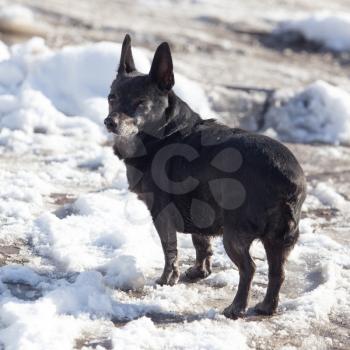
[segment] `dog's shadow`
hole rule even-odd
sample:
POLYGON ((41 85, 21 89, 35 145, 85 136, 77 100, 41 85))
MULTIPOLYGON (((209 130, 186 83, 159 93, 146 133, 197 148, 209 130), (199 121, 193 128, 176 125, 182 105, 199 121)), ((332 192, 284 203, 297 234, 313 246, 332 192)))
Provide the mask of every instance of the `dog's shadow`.
MULTIPOLYGON (((212 315, 208 315, 208 313, 188 313, 184 314, 161 312, 147 312, 144 314, 139 316, 134 319, 127 319, 112 318, 111 322, 112 321, 115 327, 122 327, 129 323, 129 322, 134 321, 142 317, 146 317, 150 318, 153 323, 157 325, 165 325, 174 324, 189 323, 197 321, 208 320, 215 320, 220 313, 219 312, 212 315)), ((268 316, 258 315, 254 310, 254 308, 249 308, 243 318, 240 318, 247 322, 260 322, 273 317, 277 315, 268 316)))
POLYGON ((190 313, 182 314, 166 312, 149 312, 145 314, 145 316, 150 318, 154 324, 169 324, 184 323, 188 323, 205 319, 212 319, 212 317, 208 316, 208 313, 190 313))
MULTIPOLYGON (((145 317, 149 318, 155 325, 164 325, 186 323, 205 320, 223 320, 227 318, 221 316, 223 311, 211 309, 210 311, 198 313, 194 312, 189 312, 187 311, 183 313, 175 312, 170 312, 158 310, 154 310, 151 306, 142 305, 134 303, 124 303, 119 301, 117 303, 121 309, 128 308, 131 313, 135 312, 135 317, 118 317, 114 316, 111 320, 115 327, 122 327, 128 324, 129 322, 134 321, 140 318, 145 317), (144 308, 145 308, 144 312, 140 312, 140 308, 144 308)), ((254 307, 250 307, 246 312, 242 319, 247 322, 259 322, 273 317, 282 313, 280 310, 275 314, 271 316, 257 314, 254 307)))

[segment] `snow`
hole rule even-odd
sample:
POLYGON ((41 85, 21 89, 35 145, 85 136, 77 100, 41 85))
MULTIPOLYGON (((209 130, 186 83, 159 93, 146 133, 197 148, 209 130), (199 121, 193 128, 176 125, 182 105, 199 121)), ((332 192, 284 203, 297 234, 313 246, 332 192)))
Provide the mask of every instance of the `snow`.
MULTIPOLYGON (((121 50, 121 45, 107 42, 100 42, 100 43, 77 47, 66 47, 58 52, 50 52, 39 58, 36 62, 31 65, 30 72, 28 78, 28 84, 36 90, 40 91, 53 102, 56 108, 67 115, 83 115, 100 124, 108 113, 106 99, 111 81, 116 74, 116 68, 119 61, 119 54, 121 50)), ((149 61, 143 52, 136 49, 134 51, 135 63, 140 71, 147 71, 149 67, 149 61)))
POLYGON ((0 61, 7 60, 10 56, 10 55, 7 45, 5 44, 1 41, 0 42, 0 61))
POLYGON ((88 269, 97 269, 105 274, 105 282, 112 287, 116 287, 124 289, 141 289, 145 283, 144 272, 162 263, 162 253, 158 244, 158 240, 148 213, 144 205, 138 201, 138 206, 133 205, 133 211, 139 218, 146 217, 148 222, 142 224, 142 235, 138 222, 132 222, 127 212, 127 204, 131 201, 136 202, 135 195, 122 191, 110 190, 101 195, 87 195, 79 197, 69 211, 74 214, 60 219, 53 214, 45 213, 36 220, 33 236, 33 242, 39 254, 54 259, 56 264, 68 272, 79 272, 88 269), (146 244, 153 252, 152 257, 144 257, 142 251, 146 244), (114 211, 119 215, 113 215, 114 211))
POLYGON ((312 193, 320 200, 322 204, 339 210, 350 210, 350 206, 348 201, 345 198, 335 191, 333 187, 329 184, 321 182, 319 182, 313 190, 312 193))
POLYGON ((6 283, 6 282, 17 283, 22 283, 33 286, 36 286, 42 279, 39 275, 29 268, 24 266, 18 265, 8 265, 10 266, 5 266, 1 268, 0 274, 1 282, 6 283))
POLYGON ((286 20, 281 22, 276 29, 277 32, 282 32, 295 31, 300 33, 308 40, 318 42, 324 45, 325 47, 335 51, 346 51, 350 50, 350 14, 346 13, 337 13, 324 11, 310 14, 305 14, 293 19, 286 20))
POLYGON ((9 6, 5 6, 1 7, 0 12, 0 20, 3 21, 9 20, 17 22, 28 22, 30 23, 34 21, 34 15, 32 11, 28 8, 24 6, 20 5, 7 5, 9 6))
MULTIPOLYGON (((184 349, 253 349, 267 343, 277 335, 282 338, 285 348, 294 346, 295 334, 308 345, 314 340, 309 335, 315 328, 328 322, 330 311, 348 316, 350 307, 347 295, 350 285, 348 248, 319 231, 320 223, 311 218, 302 219, 300 241, 291 255, 287 270, 287 287, 282 289, 279 315, 270 319, 228 320, 220 313, 231 301, 239 279, 238 273, 225 253, 220 239, 214 240, 214 268, 211 277, 196 284, 180 283, 174 287, 154 285, 163 268, 163 255, 158 237, 144 204, 128 191, 124 165, 113 154, 102 121, 106 114, 106 96, 119 59, 120 45, 106 42, 51 51, 40 37, 11 47, 0 46, 3 58, 0 64, 0 163, 0 218, 1 224, 0 243, 26 242, 26 265, 14 264, 0 267, 0 346, 10 350, 93 348, 97 342, 99 349, 171 348, 184 349)), ((325 134, 324 139, 332 143, 343 142, 346 135, 346 103, 338 90, 323 83, 317 83, 310 96, 317 102, 299 118, 311 118, 308 132, 302 130, 301 121, 294 120, 296 114, 280 109, 279 114, 288 125, 285 129, 277 122, 277 112, 268 111, 271 125, 280 136, 296 137, 308 142, 325 134), (331 107, 339 111, 336 127, 332 126, 334 116, 327 112, 331 107)), ((310 186, 306 210, 334 208, 346 218, 349 202, 329 183, 317 183, 310 186)), ((201 87, 185 77, 176 76, 176 91, 198 110, 210 115, 210 106, 201 87)), ((257 265, 257 273, 254 280, 251 306, 263 297, 267 280, 267 265, 262 244, 256 243, 251 250, 257 265)), ((178 235, 182 272, 192 264, 194 253, 190 236, 178 235)), ((136 63, 144 72, 148 72, 151 55, 146 50, 134 49, 136 63)), ((319 338, 319 349, 325 344, 324 338, 319 338)))
POLYGON ((292 91, 287 89, 283 89, 276 92, 272 104, 269 108, 265 116, 265 126, 266 130, 272 129, 282 141, 286 141, 306 143, 314 142, 318 142, 334 144, 349 144, 350 136, 350 94, 340 88, 331 85, 323 81, 317 81, 298 91, 292 91))
POLYGON ((157 328, 151 320, 145 317, 139 319, 131 322, 121 330, 117 328, 113 333, 113 345, 118 349, 163 349, 167 348, 186 349, 214 349, 221 350, 234 348, 243 350, 247 348, 245 339, 240 331, 238 325, 234 326, 228 323, 224 325, 218 322, 206 320, 202 321, 195 321, 191 323, 180 325, 180 334, 174 329, 165 329, 157 328), (220 324, 220 328, 216 327, 220 324))

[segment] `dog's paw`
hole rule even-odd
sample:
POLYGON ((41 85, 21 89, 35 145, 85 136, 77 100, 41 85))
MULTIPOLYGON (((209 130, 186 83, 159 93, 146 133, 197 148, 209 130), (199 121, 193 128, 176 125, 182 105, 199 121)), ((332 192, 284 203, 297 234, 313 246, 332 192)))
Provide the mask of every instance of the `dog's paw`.
POLYGON ((164 285, 168 285, 172 286, 176 284, 178 282, 179 278, 179 272, 177 271, 172 271, 172 272, 165 274, 163 273, 161 277, 156 280, 156 284, 163 286, 164 285))
POLYGON ((233 303, 232 304, 225 308, 223 312, 224 316, 231 319, 236 319, 241 318, 244 316, 245 312, 245 308, 237 304, 233 303))
POLYGON ((173 272, 168 282, 168 285, 173 286, 178 283, 180 275, 181 274, 177 271, 173 271, 173 272))
POLYGON ((186 270, 185 274, 184 275, 184 280, 190 282, 194 282, 200 279, 203 279, 207 277, 211 274, 211 271, 208 271, 208 270, 195 265, 186 270))
POLYGON ((276 311, 277 307, 274 306, 270 304, 263 302, 259 303, 254 307, 254 313, 258 315, 262 315, 269 316, 273 315, 276 311))

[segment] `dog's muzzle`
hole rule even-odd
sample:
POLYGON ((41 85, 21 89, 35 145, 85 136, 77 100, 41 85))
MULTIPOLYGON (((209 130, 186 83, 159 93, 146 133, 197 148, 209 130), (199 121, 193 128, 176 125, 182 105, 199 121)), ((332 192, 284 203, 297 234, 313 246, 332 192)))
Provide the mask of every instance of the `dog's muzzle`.
POLYGON ((138 133, 139 130, 137 125, 136 124, 136 119, 131 118, 123 114, 118 114, 116 115, 109 115, 104 121, 104 123, 108 131, 120 136, 125 137, 130 137, 138 133))

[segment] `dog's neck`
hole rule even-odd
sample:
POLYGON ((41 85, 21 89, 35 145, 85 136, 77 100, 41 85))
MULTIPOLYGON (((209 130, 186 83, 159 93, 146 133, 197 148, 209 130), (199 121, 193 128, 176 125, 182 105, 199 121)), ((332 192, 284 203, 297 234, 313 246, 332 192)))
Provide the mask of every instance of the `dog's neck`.
POLYGON ((116 142, 114 149, 116 155, 125 161, 126 165, 132 165, 134 166, 139 163, 144 164, 146 159, 152 158, 157 151, 163 146, 171 142, 176 139, 178 142, 191 133, 195 127, 203 121, 200 116, 196 113, 183 101, 173 92, 171 91, 168 96, 168 106, 157 125, 153 125, 149 133, 141 133, 137 135, 137 144, 135 144, 135 140, 131 141, 129 145, 126 143, 124 147, 128 148, 128 152, 133 146, 134 148, 127 156, 123 156, 116 142))
POLYGON ((200 116, 196 113, 183 101, 172 91, 168 94, 168 108, 166 109, 164 114, 166 123, 165 126, 164 135, 163 139, 166 139, 175 133, 179 133, 183 136, 190 134, 194 127, 199 124, 202 120, 200 116))

